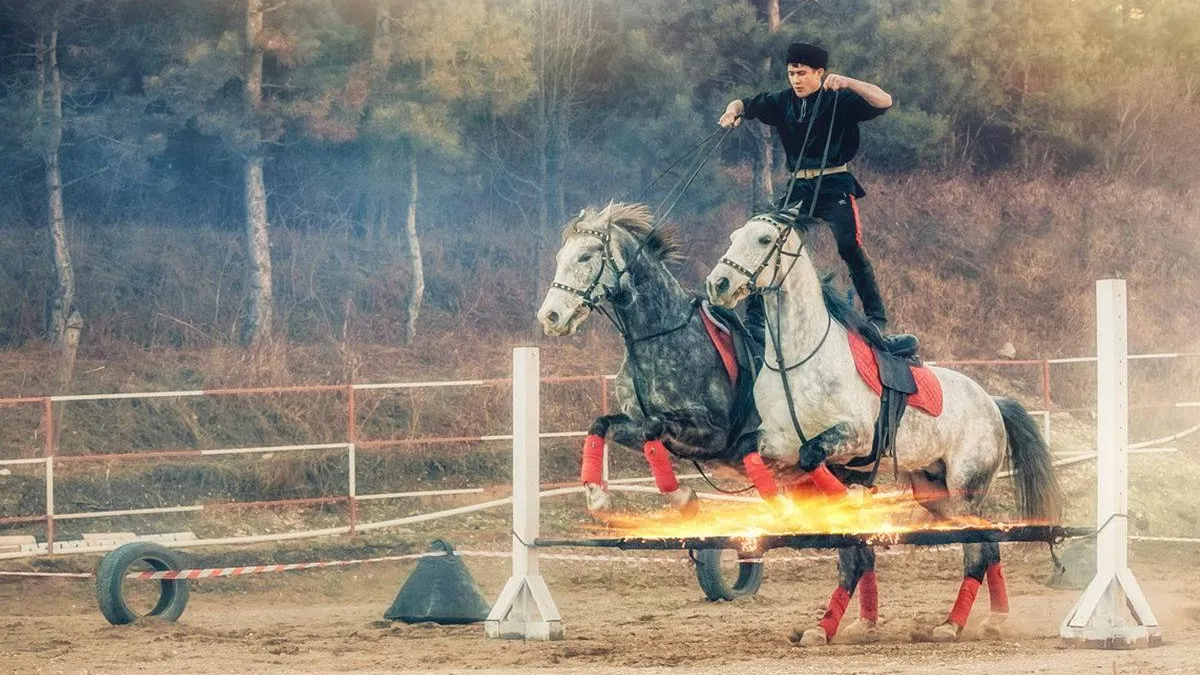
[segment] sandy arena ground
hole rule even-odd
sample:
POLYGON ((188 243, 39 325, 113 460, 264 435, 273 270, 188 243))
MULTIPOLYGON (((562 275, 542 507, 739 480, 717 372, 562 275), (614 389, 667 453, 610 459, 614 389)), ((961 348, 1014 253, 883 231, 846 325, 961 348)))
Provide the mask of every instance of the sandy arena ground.
MULTIPOLYGON (((558 673, 894 673, 1200 673, 1200 577, 1194 548, 1142 544, 1131 562, 1164 627, 1164 646, 1132 652, 1063 649, 1057 637, 1059 624, 1080 593, 1045 588, 1049 565, 1044 551, 1005 550, 1013 615, 1006 638, 983 640, 973 625, 986 614, 986 591, 981 593, 972 622, 957 645, 919 642, 919 633, 944 619, 962 577, 959 548, 900 551, 880 558, 881 642, 867 645, 836 644, 815 650, 793 647, 786 638, 791 628, 813 626, 836 581, 833 560, 795 560, 801 554, 774 551, 767 561, 767 577, 758 596, 729 603, 706 603, 687 563, 640 565, 586 562, 544 561, 543 571, 564 618, 567 639, 551 643, 485 640, 482 626, 407 625, 382 621, 382 614, 413 567, 411 562, 196 582, 187 611, 176 625, 152 620, 118 628, 107 624, 97 609, 89 580, 0 578, 0 671, 23 673, 117 673, 464 672, 518 672, 540 667, 558 673)), ((490 603, 509 574, 506 559, 468 557, 468 565, 490 603)), ((460 532, 459 550, 502 548, 496 540, 480 541, 460 532)), ((857 603, 852 602, 844 626, 856 617, 857 603)))

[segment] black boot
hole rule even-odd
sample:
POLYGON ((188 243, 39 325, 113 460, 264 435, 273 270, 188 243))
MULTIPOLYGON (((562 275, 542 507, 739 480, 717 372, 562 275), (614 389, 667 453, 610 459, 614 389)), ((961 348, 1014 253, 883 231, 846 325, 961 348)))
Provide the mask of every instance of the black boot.
POLYGON ((885 351, 899 357, 906 358, 915 358, 919 349, 919 339, 913 334, 903 334, 885 335, 883 331, 887 324, 869 320, 864 331, 864 335, 869 341, 881 345, 885 351))

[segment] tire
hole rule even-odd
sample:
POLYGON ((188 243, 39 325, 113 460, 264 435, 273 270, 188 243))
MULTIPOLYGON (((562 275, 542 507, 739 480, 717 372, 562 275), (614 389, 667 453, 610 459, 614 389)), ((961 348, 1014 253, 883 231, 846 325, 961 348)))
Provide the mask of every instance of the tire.
POLYGON ((696 565, 696 573, 699 584, 707 600, 714 602, 724 600, 729 601, 737 598, 756 594, 762 582, 764 573, 762 560, 743 560, 739 562, 737 576, 731 585, 721 572, 722 549, 696 549, 691 552, 696 565))
MULTIPOLYGON (((117 548, 102 559, 96 571, 96 596, 98 605, 105 618, 113 625, 123 625, 131 623, 142 617, 128 606, 123 595, 123 581, 131 566, 142 560, 155 570, 178 570, 183 568, 176 553, 158 544, 150 542, 131 542, 117 548)), ((188 599, 188 580, 160 580, 159 600, 147 615, 174 622, 180 617, 186 607, 188 599)))

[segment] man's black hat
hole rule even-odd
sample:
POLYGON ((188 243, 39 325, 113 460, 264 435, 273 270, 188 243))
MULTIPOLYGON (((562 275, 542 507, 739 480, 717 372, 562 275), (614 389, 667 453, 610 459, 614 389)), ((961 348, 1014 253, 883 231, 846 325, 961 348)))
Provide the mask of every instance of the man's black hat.
POLYGON ((828 61, 828 52, 821 48, 811 44, 795 42, 790 44, 787 49, 786 56, 786 60, 787 64, 796 64, 805 65, 814 69, 822 69, 827 67, 828 61))

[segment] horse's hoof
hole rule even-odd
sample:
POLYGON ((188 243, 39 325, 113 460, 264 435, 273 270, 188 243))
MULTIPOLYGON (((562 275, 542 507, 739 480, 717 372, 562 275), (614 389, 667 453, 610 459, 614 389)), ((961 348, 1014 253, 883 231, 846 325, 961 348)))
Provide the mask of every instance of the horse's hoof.
POLYGON ((871 502, 872 494, 867 488, 861 485, 852 485, 847 487, 847 491, 845 499, 855 508, 863 508, 869 506, 871 502))
POLYGON ((694 490, 688 487, 681 486, 674 491, 666 494, 673 506, 675 506, 685 519, 690 519, 695 517, 699 513, 700 507, 700 501, 694 490))
POLYGON ((1002 636, 1004 627, 1008 617, 1008 613, 991 612, 980 625, 981 632, 985 637, 994 638, 998 638, 1002 636))
POLYGON ((801 633, 798 629, 793 630, 789 638, 790 642, 801 647, 816 647, 823 646, 828 644, 828 638, 821 627, 814 627, 806 630, 801 633))
POLYGON ((879 641, 879 637, 876 623, 859 618, 839 632, 846 641, 852 644, 865 644, 874 643, 879 641))
POLYGON ((932 629, 930 636, 930 641, 940 643, 948 643, 957 641, 961 632, 961 627, 952 622, 948 621, 932 629))
POLYGON ((591 483, 584 483, 587 509, 592 516, 602 518, 612 511, 612 504, 610 494, 603 486, 591 483))

